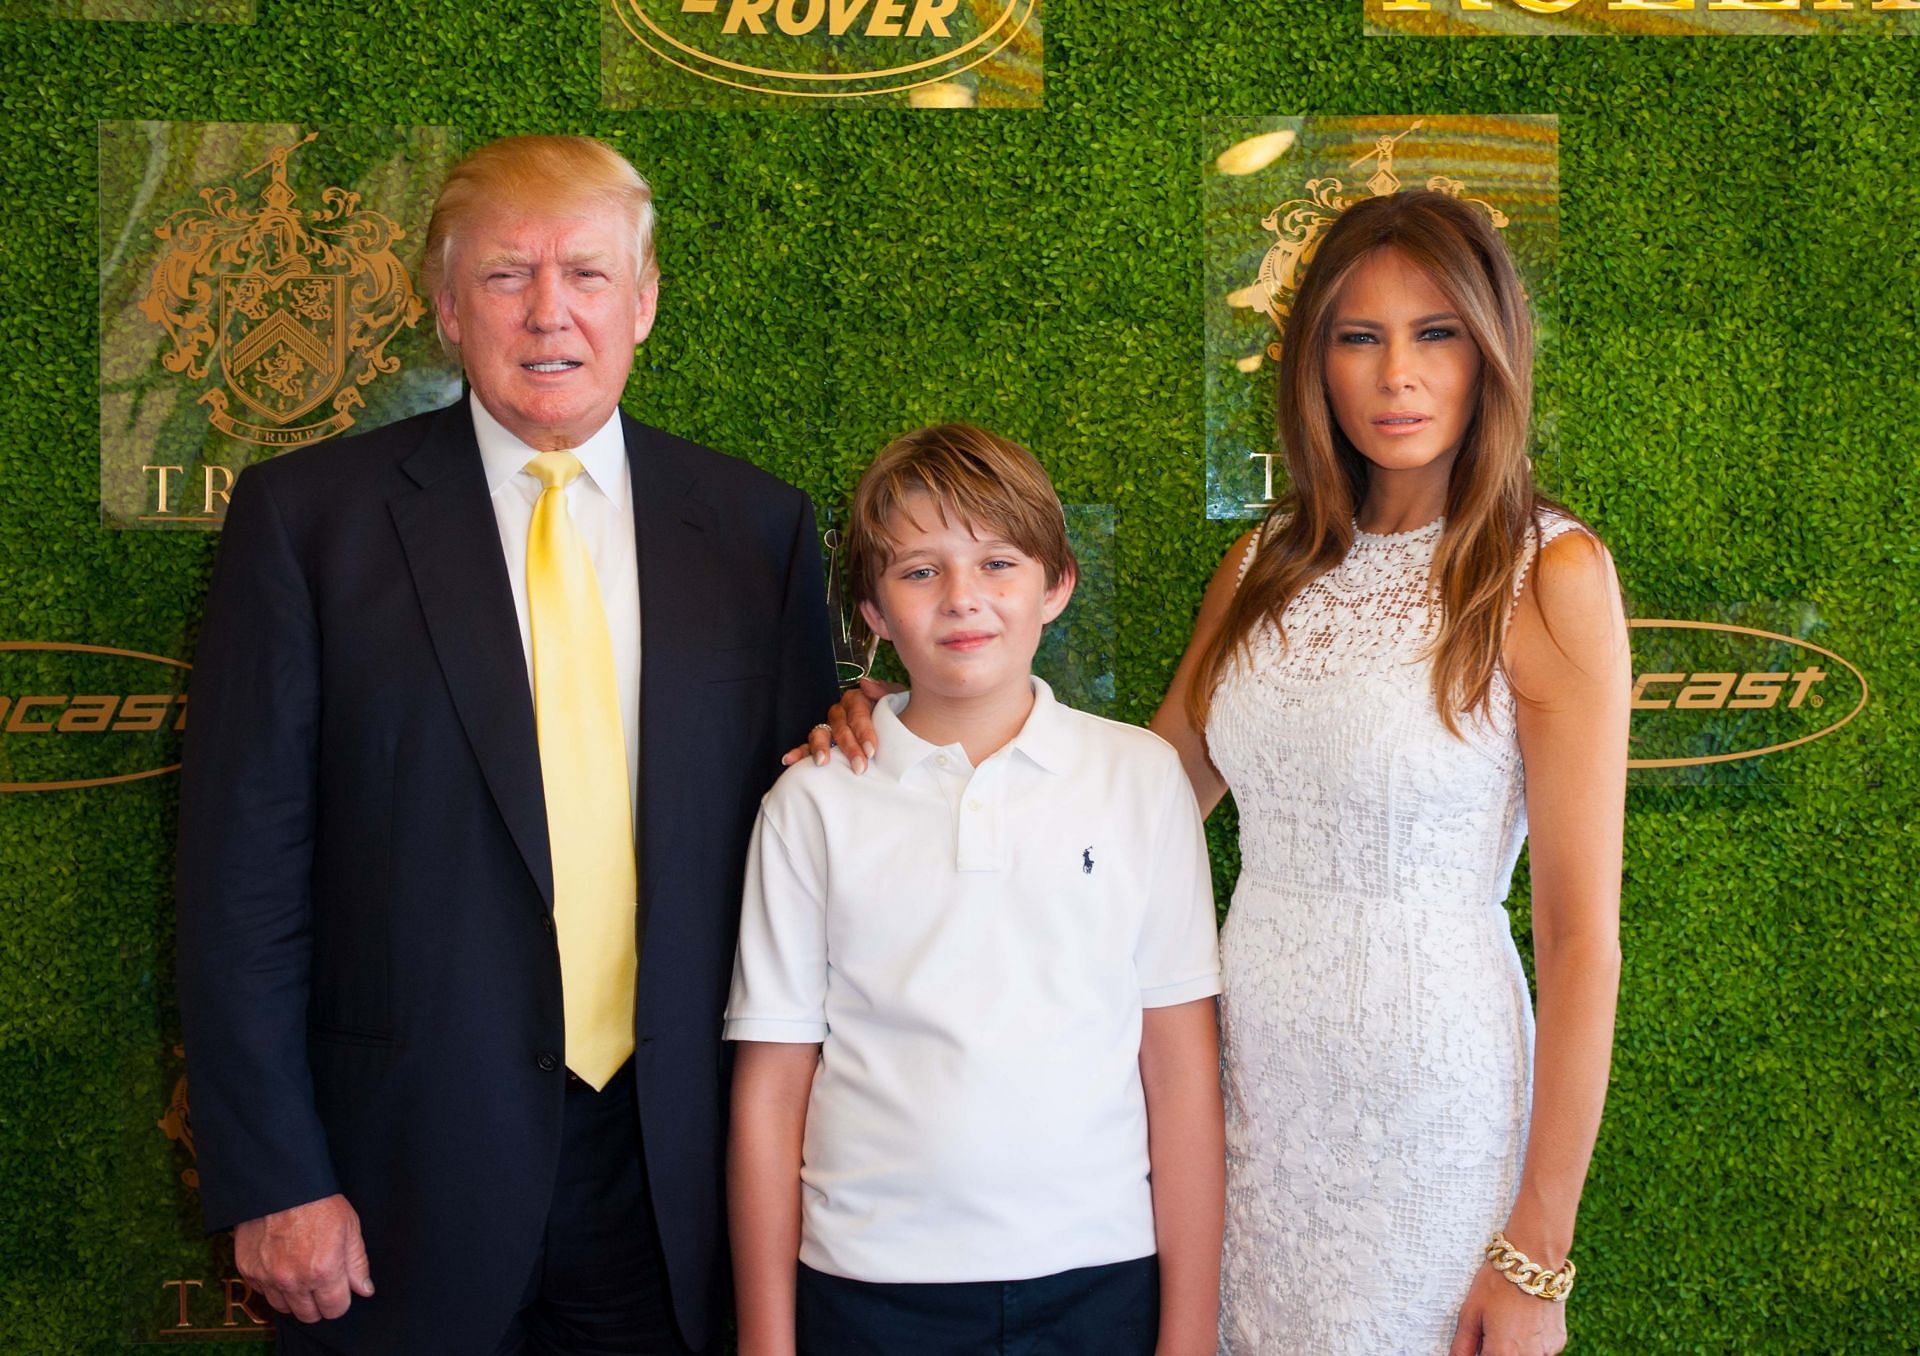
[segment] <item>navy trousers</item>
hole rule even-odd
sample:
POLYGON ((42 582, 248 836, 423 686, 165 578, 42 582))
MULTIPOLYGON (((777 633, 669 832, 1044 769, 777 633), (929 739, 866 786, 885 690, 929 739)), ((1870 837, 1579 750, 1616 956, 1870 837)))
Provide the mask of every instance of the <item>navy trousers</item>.
MULTIPOLYGON (((521 1307, 492 1356, 696 1356, 681 1340, 673 1314, 656 1222, 641 1163, 640 1130, 630 1061, 599 1093, 569 1077, 559 1172, 540 1255, 521 1299, 521 1307)), ((364 1356, 335 1344, 287 1315, 276 1315, 279 1356, 364 1356)), ((370 1259, 378 1276, 379 1257, 370 1259)), ((444 1356, 482 1356, 448 1352, 444 1356)))
POLYGON ((658 1228, 645 1179, 631 1060, 598 1093, 569 1075, 558 1180, 541 1254, 522 1301, 522 1308, 494 1356, 689 1356, 674 1319, 658 1228))
POLYGON ((1022 1281, 933 1284, 871 1283, 833 1276, 799 1265, 796 1302, 799 1356, 1153 1356, 1159 1317, 1157 1258, 1150 1256, 1136 1260, 1080 1269, 1022 1281))

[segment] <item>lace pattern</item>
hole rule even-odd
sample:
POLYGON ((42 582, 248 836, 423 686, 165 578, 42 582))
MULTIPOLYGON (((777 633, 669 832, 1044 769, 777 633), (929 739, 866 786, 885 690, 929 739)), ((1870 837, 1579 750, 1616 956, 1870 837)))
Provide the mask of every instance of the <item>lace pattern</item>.
MULTIPOLYGON (((1436 625, 1429 575, 1441 522, 1402 534, 1359 534, 1342 564, 1302 590, 1285 611, 1286 645, 1271 622, 1258 628, 1214 695, 1207 730, 1210 751, 1238 803, 1243 867, 1223 934, 1223 1025, 1229 1180, 1220 1350, 1234 1356, 1444 1353, 1486 1239, 1504 1220, 1518 1184, 1531 1088, 1532 1010, 1502 904, 1526 828, 1513 692, 1497 675, 1488 709, 1450 736, 1433 707, 1426 645, 1436 625)), ((1578 525, 1557 515, 1542 521, 1542 543, 1578 525)))

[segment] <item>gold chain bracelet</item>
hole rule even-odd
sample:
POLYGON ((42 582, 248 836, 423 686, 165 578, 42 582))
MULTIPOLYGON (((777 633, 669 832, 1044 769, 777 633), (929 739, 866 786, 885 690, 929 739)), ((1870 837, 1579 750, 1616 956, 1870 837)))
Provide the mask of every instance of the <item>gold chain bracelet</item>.
POLYGON ((1527 1293, 1553 1302, 1564 1302, 1574 1285, 1576 1269, 1570 1257, 1559 1271, 1550 1270, 1532 1261, 1527 1255, 1515 1248, 1502 1232, 1496 1231, 1485 1250, 1486 1261, 1508 1280, 1527 1293))

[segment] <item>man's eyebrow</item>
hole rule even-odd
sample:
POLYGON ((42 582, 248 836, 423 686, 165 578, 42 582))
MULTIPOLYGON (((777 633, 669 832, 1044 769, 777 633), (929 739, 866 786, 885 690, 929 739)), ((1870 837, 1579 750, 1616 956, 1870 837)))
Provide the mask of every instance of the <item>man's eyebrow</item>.
MULTIPOLYGON (((527 268, 535 262, 533 256, 523 251, 506 249, 481 257, 476 263, 476 268, 485 269, 503 267, 527 268)), ((601 263, 613 257, 614 251, 597 248, 584 248, 564 255, 561 261, 566 266, 601 263)))

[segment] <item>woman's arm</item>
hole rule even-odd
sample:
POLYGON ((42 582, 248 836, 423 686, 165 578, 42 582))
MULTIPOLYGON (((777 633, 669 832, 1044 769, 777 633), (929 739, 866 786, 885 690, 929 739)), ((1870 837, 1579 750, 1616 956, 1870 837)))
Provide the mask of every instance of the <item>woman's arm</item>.
POLYGON ((1241 569, 1257 532, 1250 531, 1237 539, 1214 574, 1203 597, 1193 634, 1163 700, 1148 726, 1177 749, 1203 815, 1209 815, 1226 793, 1226 785, 1207 754, 1204 732, 1194 727, 1188 713, 1188 700, 1201 657, 1219 631, 1238 585, 1241 569))
MULTIPOLYGON (((1621 963, 1618 920, 1631 673, 1626 625, 1613 565, 1604 547, 1587 534, 1574 531, 1543 548, 1510 630, 1506 664, 1516 692, 1529 824, 1538 1012, 1531 1127, 1519 1194, 1504 1231, 1513 1245, 1543 1267, 1559 1268, 1572 1248, 1576 1212, 1600 1122, 1609 1073, 1621 963)), ((1530 1296, 1484 1265, 1462 1313, 1456 1356, 1479 1352, 1482 1343, 1528 1356, 1559 1351, 1565 1345, 1564 1305, 1530 1296)))
POLYGON ((863 773, 877 748, 872 712, 880 697, 905 690, 902 686, 863 676, 855 686, 845 689, 838 700, 825 711, 825 720, 811 730, 806 744, 789 749, 781 758, 782 767, 789 766, 801 758, 811 756, 816 765, 825 765, 836 744, 848 759, 855 773, 863 773))
POLYGON ((1221 1254, 1224 1222, 1224 1141, 1215 999, 1208 998, 1144 1011, 1140 1063, 1147 1110, 1151 1186, 1160 1276, 1160 1321, 1156 1356, 1212 1356, 1217 1342, 1221 1254))
POLYGON ((728 1152, 728 1216, 738 1312, 738 1349, 742 1356, 792 1356, 795 1350, 795 1286, 801 1228, 800 1173, 806 1112, 820 1049, 818 1043, 790 1044, 742 1040, 736 1046, 728 1152))

